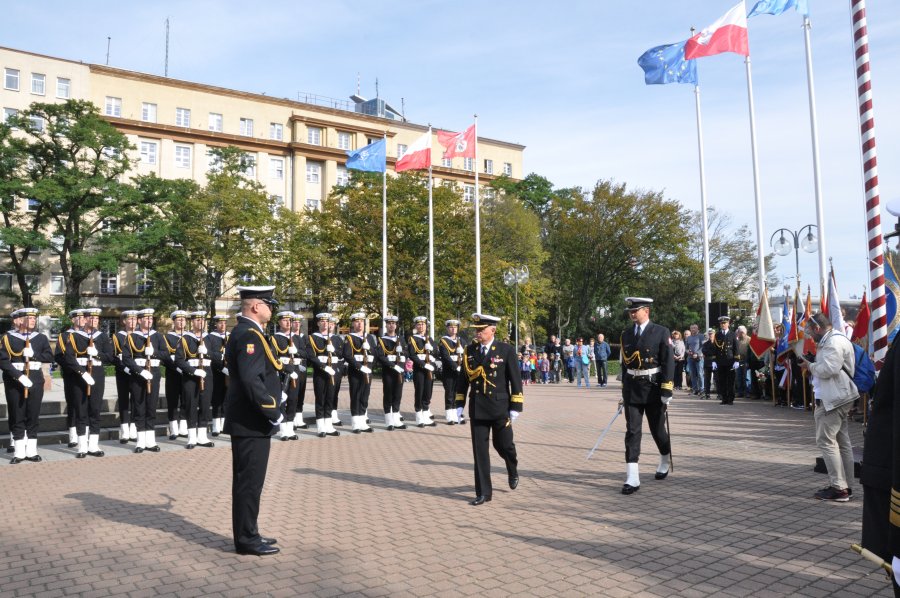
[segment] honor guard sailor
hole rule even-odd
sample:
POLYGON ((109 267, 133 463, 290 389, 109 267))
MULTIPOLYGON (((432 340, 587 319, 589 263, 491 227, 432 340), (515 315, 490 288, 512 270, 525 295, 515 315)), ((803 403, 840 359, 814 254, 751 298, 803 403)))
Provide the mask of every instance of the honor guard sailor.
POLYGON ((427 426, 432 427, 436 426, 430 409, 430 405, 433 392, 433 381, 435 369, 435 349, 433 340, 427 335, 427 318, 423 316, 418 316, 413 319, 414 332, 408 339, 409 356, 413 363, 414 403, 416 414, 416 425, 421 428, 427 426))
POLYGON ((37 317, 40 311, 36 308, 28 307, 15 311, 11 316, 16 327, 3 335, 0 345, 0 368, 2 372, 9 419, 9 425, 13 441, 14 455, 9 463, 16 464, 26 461, 38 462, 42 460, 37 450, 40 411, 44 392, 44 378, 43 365, 53 362, 53 354, 46 336, 36 331, 37 317))
POLYGON ((330 317, 329 330, 335 348, 335 352, 338 360, 337 363, 335 381, 332 391, 332 396, 330 400, 331 408, 331 426, 342 426, 343 424, 338 415, 339 395, 341 388, 341 384, 346 373, 347 365, 343 358, 344 352, 344 340, 339 331, 339 317, 333 314, 330 317))
POLYGON ((671 448, 666 426, 666 408, 672 397, 674 370, 674 358, 668 329, 650 321, 649 316, 653 299, 629 296, 626 300, 626 309, 633 324, 622 333, 622 397, 626 422, 625 446, 626 468, 626 481, 622 488, 622 494, 629 495, 639 490, 640 484, 638 460, 640 455, 643 419, 645 415, 653 438, 660 454, 660 461, 654 477, 659 480, 665 479, 669 473, 671 448))
POLYGON ((308 337, 309 347, 307 358, 313 369, 313 385, 315 400, 315 411, 317 434, 320 439, 326 436, 339 436, 339 432, 333 428, 331 414, 332 409, 331 401, 336 395, 334 391, 339 365, 339 359, 336 353, 336 339, 329 334, 331 313, 323 312, 316 315, 318 331, 308 337))
POLYGON ((297 348, 293 342, 291 329, 294 315, 292 311, 280 311, 276 316, 277 331, 270 338, 271 345, 274 353, 282 365, 280 376, 282 388, 287 396, 284 409, 285 415, 284 421, 280 424, 279 437, 281 441, 295 440, 299 438, 294 431, 294 420, 296 416, 299 374, 296 359, 297 348))
POLYGON ((475 330, 475 340, 465 348, 457 384, 456 395, 457 414, 461 415, 468 399, 473 450, 476 498, 469 503, 476 507, 492 500, 492 486, 490 474, 490 442, 493 435, 493 445, 506 464, 509 487, 514 490, 519 482, 517 454, 513 436, 513 424, 523 410, 523 396, 521 376, 515 349, 511 345, 495 340, 496 327, 501 318, 491 315, 476 313, 472 315, 472 326, 475 330))
POLYGON ((181 395, 186 407, 185 411, 187 422, 188 440, 185 449, 192 449, 196 446, 212 448, 215 444, 207 438, 207 427, 209 422, 213 390, 211 348, 207 341, 209 335, 206 332, 206 311, 201 310, 188 313, 192 327, 182 337, 173 356, 176 367, 181 373, 182 384, 181 395))
POLYGON ((295 313, 292 319, 292 342, 297 350, 292 359, 293 364, 296 366, 298 375, 297 386, 297 410, 294 419, 294 429, 307 429, 308 427, 303 418, 303 412, 305 396, 305 392, 307 384, 307 356, 309 348, 307 335, 303 332, 301 326, 304 318, 301 314, 295 313))
POLYGON ((448 319, 445 323, 447 332, 439 341, 439 352, 441 364, 442 380, 444 391, 445 413, 445 420, 448 425, 463 423, 457 416, 457 411, 455 405, 455 389, 457 379, 462 368, 461 357, 464 351, 463 340, 457 335, 460 322, 455 319, 448 319))
POLYGON ((122 360, 123 347, 127 341, 127 336, 135 330, 137 321, 137 310, 124 310, 121 314, 121 328, 112 336, 112 341, 115 358, 115 374, 118 410, 120 419, 119 443, 124 444, 137 440, 137 429, 132 417, 133 411, 133 400, 130 393, 130 372, 122 360))
POLYGON ((366 422, 366 416, 371 386, 372 366, 374 359, 373 349, 376 341, 365 333, 366 314, 362 312, 356 312, 351 315, 351 331, 346 337, 344 344, 344 359, 348 367, 348 371, 352 427, 351 431, 356 434, 363 432, 373 432, 366 422))
POLYGON ((375 355, 381 367, 382 376, 384 420, 387 430, 407 429, 400 418, 401 403, 404 380, 406 357, 406 351, 402 337, 397 334, 398 316, 386 314, 384 318, 385 331, 383 335, 379 337, 375 355))
POLYGON ((153 327, 155 311, 152 307, 138 311, 138 328, 127 336, 122 358, 123 364, 129 369, 131 378, 131 393, 134 403, 134 418, 137 429, 137 443, 134 453, 153 452, 160 452, 160 448, 156 441, 155 427, 161 375, 160 368, 160 357, 168 352, 165 343, 153 327))
POLYGON ((174 357, 176 351, 181 342, 186 330, 188 311, 177 309, 170 313, 173 328, 161 336, 166 350, 159 357, 165 370, 165 385, 164 389, 166 398, 168 419, 168 436, 170 440, 176 440, 179 436, 188 437, 185 400, 183 396, 183 383, 182 372, 175 362, 174 357))
MULTIPOLYGON (((76 448, 78 444, 78 434, 76 423, 78 409, 73 399, 73 390, 75 383, 70 372, 66 368, 60 367, 64 397, 66 405, 66 423, 69 433, 68 448, 76 448)), ((68 312, 71 323, 70 327, 57 338, 57 344, 54 356, 54 361, 61 366, 64 358, 62 351, 63 346, 58 340, 64 335, 83 329, 85 319, 84 310, 79 307, 68 312)))
POLYGON ((265 327, 278 305, 271 286, 237 287, 241 298, 241 311, 226 347, 225 360, 229 367, 230 381, 226 401, 225 433, 231 436, 233 469, 232 502, 233 541, 237 553, 262 556, 278 553, 275 539, 260 536, 257 524, 261 493, 264 485, 271 443, 270 438, 274 431, 284 419, 281 404, 281 387, 279 376, 282 365, 272 352, 264 334, 265 327))
POLYGON ((228 370, 224 360, 225 347, 228 339, 227 326, 228 315, 220 314, 212 317, 214 329, 207 337, 207 342, 210 351, 209 355, 212 363, 212 373, 211 422, 211 435, 216 438, 221 432, 224 426, 224 403, 228 378, 228 370))

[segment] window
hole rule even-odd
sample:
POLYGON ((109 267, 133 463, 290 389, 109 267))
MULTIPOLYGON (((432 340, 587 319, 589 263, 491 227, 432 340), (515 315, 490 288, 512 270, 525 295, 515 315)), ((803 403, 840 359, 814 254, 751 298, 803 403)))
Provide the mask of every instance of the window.
POLYGON ((316 183, 320 183, 321 165, 317 163, 312 163, 308 162, 306 168, 306 181, 309 183, 316 183))
POLYGON ((15 69, 5 68, 5 80, 4 87, 9 90, 18 91, 19 89, 19 70, 15 69))
POLYGON ((46 79, 45 75, 37 73, 32 73, 31 86, 31 93, 37 95, 45 95, 46 79))
POLYGON ((306 208, 310 210, 319 210, 320 200, 316 199, 307 199, 306 202, 306 208))
POLYGON ((187 127, 191 127, 191 113, 190 109, 182 108, 176 108, 176 126, 187 127))
POLYGON ((442 166, 446 167, 447 168, 452 168, 452 158, 442 158, 442 166))
POLYGON ((65 294, 65 283, 63 275, 60 273, 52 273, 50 277, 50 295, 61 295, 65 294))
POLYGON ((345 185, 349 184, 350 180, 349 170, 345 166, 339 165, 337 167, 337 176, 336 185, 345 185))
POLYGON ((10 273, 0 273, 0 292, 6 292, 8 293, 12 291, 12 285, 13 275, 10 273))
POLYGON ((467 158, 469 157, 463 159, 463 170, 469 171, 473 171, 474 169, 474 159, 472 158, 467 158))
POLYGON ((25 281, 29 292, 33 294, 38 294, 40 287, 40 275, 25 275, 25 281))
POLYGON ((115 272, 100 271, 99 276, 99 294, 113 295, 117 294, 118 288, 118 284, 117 273, 115 272))
POLYGON ((503 174, 508 176, 512 176, 512 167, 511 163, 506 162, 503 166, 503 174))
POLYGON ((157 156, 158 144, 153 141, 140 141, 140 162, 143 164, 153 165, 157 163, 157 156))
POLYGON ((402 158, 405 154, 408 148, 409 147, 405 144, 398 144, 397 147, 397 159, 402 158))
POLYGON ((4 116, 3 121, 4 123, 8 121, 10 117, 13 117, 17 115, 18 111, 18 110, 11 108, 4 108, 4 116))
POLYGON ((211 150, 207 150, 208 169, 212 171, 218 171, 221 166, 221 161, 220 156, 215 153, 211 150))
POLYGON ((270 134, 269 132, 270 139, 279 141, 283 140, 283 125, 279 123, 270 123, 270 134))
POLYGON ((475 190, 474 185, 470 185, 466 184, 464 187, 464 200, 468 202, 474 202, 475 190))
POLYGON ((154 103, 148 103, 144 102, 146 103, 142 103, 142 120, 146 122, 157 123, 157 105, 154 103))
POLYGON ((255 178, 256 174, 256 157, 249 155, 245 155, 246 162, 246 166, 244 170, 244 174, 249 177, 255 178))
POLYGON ((119 117, 121 116, 122 102, 121 98, 116 97, 106 96, 105 101, 105 115, 119 117))
POLYGON ((219 113, 209 113, 208 120, 208 130, 216 132, 223 132, 223 115, 219 113))
POLYGON ((285 203, 284 202, 284 197, 280 195, 272 195, 273 205, 273 215, 277 215, 279 209, 284 207, 285 203))
POLYGON ((484 162, 484 172, 487 174, 493 174, 493 160, 489 159, 485 159, 484 162))
POLYGON ((29 119, 32 127, 35 132, 39 132, 43 131, 44 127, 44 121, 43 117, 39 116, 31 116, 29 119))
POLYGON ((54 251, 59 252, 62 250, 64 243, 64 235, 56 234, 51 237, 50 241, 51 249, 54 251))
POLYGON ((145 295, 153 290, 153 281, 150 275, 150 270, 146 268, 142 269, 139 269, 136 275, 136 291, 138 295, 145 295))
POLYGON ((57 86, 56 97, 63 99, 69 99, 71 95, 71 80, 67 78, 63 78, 57 77, 57 86))
POLYGON ((41 205, 39 201, 30 197, 27 201, 27 211, 32 212, 37 212, 41 205))
POLYGON ((347 132, 337 132, 337 145, 339 149, 350 150, 352 149, 351 144, 351 134, 347 132))
POLYGON ((284 176, 284 159, 280 158, 270 158, 270 177, 279 180, 283 180, 284 176))
POLYGON ((321 145, 322 128, 317 127, 307 127, 307 142, 312 145, 321 145))
POLYGON ((178 168, 191 168, 191 147, 187 146, 177 145, 175 147, 175 166, 178 168))
POLYGON ((246 136, 253 136, 253 119, 241 118, 240 121, 240 134, 246 136))

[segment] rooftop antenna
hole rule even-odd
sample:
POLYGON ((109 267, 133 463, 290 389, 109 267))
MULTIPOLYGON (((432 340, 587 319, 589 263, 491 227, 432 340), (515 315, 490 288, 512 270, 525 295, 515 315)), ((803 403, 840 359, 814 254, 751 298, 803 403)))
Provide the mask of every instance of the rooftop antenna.
POLYGON ((360 88, 361 84, 360 79, 360 72, 358 72, 357 75, 357 82, 356 95, 359 96, 361 91, 360 88))
POLYGON ((107 45, 106 62, 107 67, 109 64, 109 58, 110 50, 111 38, 109 35, 107 38, 107 45))
POLYGON ((376 99, 380 98, 379 97, 379 84, 377 76, 375 81, 376 95, 376 99))
POLYGON ((166 26, 165 51, 165 57, 164 76, 168 77, 169 50, 169 18, 167 18, 165 22, 166 26))
POLYGON ((405 114, 405 98, 401 97, 401 117, 403 121, 406 121, 405 114))

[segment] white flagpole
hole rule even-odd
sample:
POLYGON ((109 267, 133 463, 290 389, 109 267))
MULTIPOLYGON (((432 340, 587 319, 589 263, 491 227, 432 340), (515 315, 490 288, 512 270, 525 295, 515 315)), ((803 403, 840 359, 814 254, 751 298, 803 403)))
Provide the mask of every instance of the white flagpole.
POLYGON ((433 253, 433 185, 432 174, 431 145, 432 129, 430 123, 428 132, 429 138, 428 193, 428 217, 429 239, 428 259, 429 263, 429 331, 432 336, 434 335, 434 314, 435 310, 434 297, 434 276, 433 253))
POLYGON ((479 189, 478 164, 478 129, 477 125, 478 119, 477 114, 474 114, 474 134, 475 152, 474 161, 475 178, 474 201, 475 229, 475 250, 476 272, 476 313, 482 313, 481 288, 481 271, 480 248, 480 224, 479 189))
POLYGON ((711 288, 709 254, 707 203, 702 127, 699 84, 695 84, 696 115, 697 125, 701 202, 702 241, 703 249, 704 283, 704 307, 705 325, 704 332, 710 328, 709 313, 709 306, 711 302, 711 288))
POLYGON ((752 88, 751 62, 749 54, 745 59, 749 112, 754 190, 757 237, 758 279, 760 296, 765 286, 766 276, 763 243, 763 228, 762 207, 756 134, 755 113, 752 88))
POLYGON ((803 23, 809 103, 814 174, 814 184, 816 203, 816 218, 818 233, 818 244, 820 285, 824 286, 826 279, 826 252, 822 188, 817 118, 814 90, 814 81, 812 65, 810 34, 811 25, 808 15, 804 15, 803 23))
POLYGON ((386 132, 384 133, 385 153, 385 162, 383 174, 383 199, 382 214, 383 218, 382 237, 382 318, 382 333, 386 332, 384 318, 387 314, 387 298, 388 294, 387 287, 387 208, 386 181, 386 132))

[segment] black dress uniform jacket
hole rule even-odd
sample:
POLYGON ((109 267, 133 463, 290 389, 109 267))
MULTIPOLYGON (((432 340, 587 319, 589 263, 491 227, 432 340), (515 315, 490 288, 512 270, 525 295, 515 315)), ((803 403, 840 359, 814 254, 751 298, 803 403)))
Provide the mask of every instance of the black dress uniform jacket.
POLYGON ((724 365, 728 367, 732 367, 734 361, 738 359, 739 347, 738 341, 734 332, 730 329, 725 333, 719 328, 714 335, 715 358, 720 368, 724 365))
POLYGON ((253 321, 243 316, 238 316, 238 325, 232 330, 225 352, 225 362, 229 365, 230 381, 226 398, 226 412, 225 433, 241 437, 270 437, 273 433, 273 423, 279 422, 282 416, 280 405, 281 387, 278 373, 281 369, 281 364, 274 355, 259 326, 253 321))
POLYGON ((463 341, 461 337, 457 336, 455 340, 450 337, 445 335, 440 339, 438 347, 442 371, 445 378, 451 378, 455 379, 458 375, 457 371, 457 367, 461 367, 461 354, 456 350, 463 341))
POLYGON ((47 336, 37 332, 31 332, 27 336, 11 329, 2 338, 0 345, 0 369, 3 373, 3 382, 9 388, 16 388, 20 393, 24 388, 18 381, 19 377, 25 373, 24 364, 26 360, 22 353, 28 338, 28 344, 34 352, 34 356, 28 359, 29 367, 28 376, 36 386, 43 386, 44 380, 42 369, 30 369, 32 363, 48 364, 53 362, 54 358, 47 336))
POLYGON ((669 341, 670 333, 668 329, 651 321, 647 323, 639 338, 635 337, 634 325, 624 331, 621 338, 623 370, 622 375, 622 396, 625 403, 638 404, 646 404, 649 400, 662 396, 671 397, 674 377, 674 355, 669 341), (628 370, 637 371, 652 370, 659 367, 658 372, 649 376, 628 374, 628 370))
POLYGON ((463 367, 457 379, 456 400, 456 407, 465 407, 468 395, 469 403, 469 415, 470 419, 495 420, 508 418, 508 411, 523 411, 523 394, 520 370, 514 348, 505 342, 493 341, 487 355, 483 355, 480 343, 472 342, 465 349, 463 356, 463 367))

